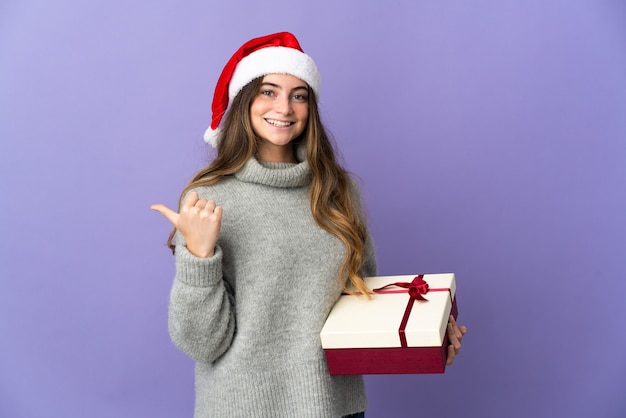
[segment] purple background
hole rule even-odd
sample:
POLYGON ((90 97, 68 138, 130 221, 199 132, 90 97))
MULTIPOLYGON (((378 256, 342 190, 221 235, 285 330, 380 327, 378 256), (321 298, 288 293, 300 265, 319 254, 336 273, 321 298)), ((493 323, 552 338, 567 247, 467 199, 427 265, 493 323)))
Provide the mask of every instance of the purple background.
POLYGON ((323 71, 321 110, 349 169, 361 178, 382 275, 456 272, 461 322, 470 327, 458 362, 443 375, 367 377, 371 417, 626 417, 625 249, 626 239, 626 7, 623 1, 389 1, 241 2, 97 0, 17 1, 0 2, 0 192, 2 197, 0 260, 0 416, 10 418, 53 417, 191 417, 193 405, 192 361, 170 344, 166 323, 168 295, 173 274, 173 259, 163 245, 170 228, 166 220, 148 209, 151 203, 175 204, 180 190, 209 155, 200 137, 210 120, 210 101, 219 70, 235 49, 248 38, 282 30, 292 30, 323 71))

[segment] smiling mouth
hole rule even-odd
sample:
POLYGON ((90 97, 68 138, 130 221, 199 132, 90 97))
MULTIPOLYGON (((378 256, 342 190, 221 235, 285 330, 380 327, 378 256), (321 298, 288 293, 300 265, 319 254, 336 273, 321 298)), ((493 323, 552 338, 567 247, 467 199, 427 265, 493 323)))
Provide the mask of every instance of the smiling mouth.
POLYGON ((276 127, 287 127, 292 125, 296 122, 285 121, 282 121, 271 119, 265 119, 266 122, 276 127))

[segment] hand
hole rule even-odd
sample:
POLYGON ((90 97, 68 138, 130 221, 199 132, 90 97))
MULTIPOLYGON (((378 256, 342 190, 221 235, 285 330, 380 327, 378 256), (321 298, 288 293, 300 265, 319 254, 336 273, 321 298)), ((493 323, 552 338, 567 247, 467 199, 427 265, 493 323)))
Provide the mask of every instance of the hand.
POLYGON ((446 365, 452 365, 456 356, 459 352, 461 348, 461 343, 463 336, 467 333, 467 328, 464 326, 458 326, 453 316, 451 314, 449 320, 447 327, 448 337, 449 341, 448 354, 446 365))
POLYGON ((215 248, 221 227, 222 213, 222 208, 216 205, 214 201, 202 198, 195 192, 191 192, 187 197, 178 213, 161 204, 154 204, 150 208, 160 213, 169 220, 185 239, 187 248, 189 252, 198 257, 202 258, 213 257, 215 248))

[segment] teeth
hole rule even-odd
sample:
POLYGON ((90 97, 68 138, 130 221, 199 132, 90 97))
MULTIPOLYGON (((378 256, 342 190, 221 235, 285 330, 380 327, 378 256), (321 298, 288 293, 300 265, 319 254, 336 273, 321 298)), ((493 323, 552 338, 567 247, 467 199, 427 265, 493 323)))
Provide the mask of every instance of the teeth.
POLYGON ((286 127, 291 125, 293 123, 291 122, 286 122, 275 120, 270 119, 266 119, 266 121, 274 126, 279 127, 286 127))

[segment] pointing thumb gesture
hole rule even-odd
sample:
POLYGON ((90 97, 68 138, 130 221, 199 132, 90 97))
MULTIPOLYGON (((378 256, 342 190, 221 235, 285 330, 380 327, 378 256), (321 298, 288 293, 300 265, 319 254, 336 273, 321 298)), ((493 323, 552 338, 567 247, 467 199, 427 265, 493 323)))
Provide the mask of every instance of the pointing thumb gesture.
POLYGON ((179 214, 168 207, 162 204, 154 204, 150 206, 150 210, 151 209, 160 213, 166 218, 176 227, 177 227, 178 221, 180 217, 180 215, 179 214))
POLYGON ((198 257, 205 258, 213 256, 221 226, 222 214, 222 208, 216 205, 214 201, 200 198, 197 192, 190 192, 182 206, 179 214, 163 204, 154 204, 150 208, 160 213, 171 222, 176 229, 182 234, 185 239, 187 248, 189 252, 198 257))

